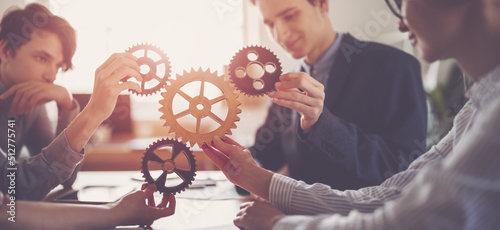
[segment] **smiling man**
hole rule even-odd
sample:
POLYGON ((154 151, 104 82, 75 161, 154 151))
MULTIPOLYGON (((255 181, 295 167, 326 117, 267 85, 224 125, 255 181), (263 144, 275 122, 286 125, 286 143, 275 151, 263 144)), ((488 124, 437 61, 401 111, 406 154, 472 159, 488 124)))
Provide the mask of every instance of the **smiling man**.
POLYGON ((268 94, 274 102, 264 125, 258 130, 255 144, 251 149, 253 156, 267 169, 278 170, 286 164, 289 168, 289 176, 310 183, 322 182, 340 190, 359 188, 379 184, 388 177, 404 169, 425 150, 427 110, 418 60, 409 55, 392 47, 371 42, 361 42, 349 34, 337 32, 329 21, 327 0, 251 0, 260 11, 264 23, 275 41, 293 57, 300 60, 298 65, 290 72, 282 75, 276 85, 277 91, 268 94))

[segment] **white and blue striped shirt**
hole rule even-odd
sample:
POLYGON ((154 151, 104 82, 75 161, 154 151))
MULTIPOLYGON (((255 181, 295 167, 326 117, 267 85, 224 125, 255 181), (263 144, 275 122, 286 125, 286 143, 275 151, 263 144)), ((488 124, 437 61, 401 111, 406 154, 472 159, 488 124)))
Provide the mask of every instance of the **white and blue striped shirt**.
POLYGON ((500 65, 472 87, 470 94, 470 100, 455 117, 453 129, 439 143, 413 162, 408 169, 393 176, 380 185, 356 190, 339 191, 322 184, 309 185, 277 174, 273 176, 270 188, 270 203, 288 215, 276 223, 273 229, 452 229, 500 229, 500 146, 500 65))

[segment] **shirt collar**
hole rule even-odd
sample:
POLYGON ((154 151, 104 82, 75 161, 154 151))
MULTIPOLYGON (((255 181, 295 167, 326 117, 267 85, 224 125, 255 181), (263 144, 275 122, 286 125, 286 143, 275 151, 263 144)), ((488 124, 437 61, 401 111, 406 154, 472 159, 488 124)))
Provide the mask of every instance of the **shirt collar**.
POLYGON ((328 74, 328 73, 332 66, 335 60, 335 57, 339 50, 342 38, 345 35, 342 33, 337 33, 337 37, 335 40, 325 53, 320 59, 314 66, 314 73, 311 73, 311 66, 306 63, 304 58, 300 61, 300 65, 305 71, 305 72, 314 77, 316 77, 312 75, 324 74, 328 74))
POLYGON ((474 84, 468 93, 474 105, 479 109, 483 106, 487 105, 490 99, 493 99, 495 96, 500 95, 500 65, 499 65, 483 77, 482 77, 480 81, 474 84))

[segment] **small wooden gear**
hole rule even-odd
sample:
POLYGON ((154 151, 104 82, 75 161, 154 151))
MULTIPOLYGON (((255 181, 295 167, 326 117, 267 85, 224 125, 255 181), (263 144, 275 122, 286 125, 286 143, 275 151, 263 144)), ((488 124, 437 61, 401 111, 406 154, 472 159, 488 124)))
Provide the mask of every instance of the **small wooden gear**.
MULTIPOLYGON (((153 94, 159 91, 166 83, 170 75, 171 69, 170 61, 166 55, 162 50, 155 46, 148 44, 140 44, 130 47, 126 52, 131 53, 138 58, 137 63, 141 69, 141 75, 143 79, 140 84, 142 90, 140 93, 135 90, 131 89, 129 91, 138 95, 148 95, 153 94)), ((122 79, 122 83, 132 78, 131 77, 127 77, 122 79)))
POLYGON ((258 46, 249 46, 242 49, 235 54, 229 64, 229 72, 230 78, 238 90, 249 96, 261 96, 275 90, 275 83, 279 81, 279 78, 282 73, 281 64, 278 58, 273 52, 266 48, 258 46))
POLYGON ((179 193, 189 187, 192 183, 196 174, 196 162, 192 151, 184 144, 178 141, 171 139, 160 139, 150 145, 144 154, 141 166, 144 179, 150 184, 155 183, 158 191, 165 194, 172 194, 179 193), (161 175, 156 176, 152 175, 153 169, 161 175), (166 180, 170 174, 173 180, 166 180), (171 147, 170 151, 166 150, 165 147, 171 147), (178 178, 173 175, 176 174, 178 178))

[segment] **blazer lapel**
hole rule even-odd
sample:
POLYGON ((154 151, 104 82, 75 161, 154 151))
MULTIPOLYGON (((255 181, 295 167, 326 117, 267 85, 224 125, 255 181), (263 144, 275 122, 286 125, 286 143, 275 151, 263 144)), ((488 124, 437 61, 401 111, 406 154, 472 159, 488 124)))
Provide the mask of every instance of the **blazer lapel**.
MULTIPOLYGON (((355 46, 355 38, 349 34, 345 34, 342 39, 339 52, 337 52, 334 63, 329 73, 327 84, 327 89, 325 97, 325 107, 331 108, 337 101, 341 95, 342 89, 346 88, 344 85, 349 74, 354 64, 356 57, 360 54, 355 52, 348 56, 347 57, 345 51, 356 50, 353 48, 360 49, 355 46)), ((360 45, 362 43, 358 41, 360 45)))

